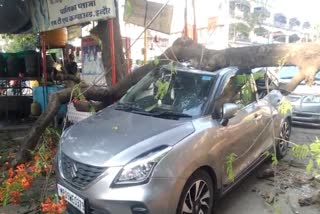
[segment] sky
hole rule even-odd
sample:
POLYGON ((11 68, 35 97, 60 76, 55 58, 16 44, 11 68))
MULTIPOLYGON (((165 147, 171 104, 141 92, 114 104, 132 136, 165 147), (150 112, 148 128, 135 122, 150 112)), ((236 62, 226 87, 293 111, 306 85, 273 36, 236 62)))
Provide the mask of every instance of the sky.
MULTIPOLYGON (((307 21, 309 21, 314 24, 320 24, 320 0, 267 0, 270 2, 274 5, 274 9, 278 12, 284 13, 288 18, 292 17, 296 17, 300 19, 302 22, 307 21)), ((184 0, 170 0, 170 4, 180 5, 180 6, 184 5, 184 0)), ((150 1, 155 1, 163 3, 167 1, 168 0, 152 0, 150 1)), ((208 3, 214 0, 212 0, 206 0, 208 3)), ((196 2, 199 1, 203 1, 201 0, 196 0, 196 2)))
POLYGON ((277 12, 281 12, 288 16, 292 17, 296 17, 298 18, 302 21, 309 21, 314 24, 320 24, 320 0, 273 0, 274 8, 277 12))

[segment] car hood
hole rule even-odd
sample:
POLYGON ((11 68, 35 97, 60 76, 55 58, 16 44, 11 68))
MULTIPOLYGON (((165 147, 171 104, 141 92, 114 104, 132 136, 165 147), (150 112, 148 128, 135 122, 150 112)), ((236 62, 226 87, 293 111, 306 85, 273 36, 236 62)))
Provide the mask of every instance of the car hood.
POLYGON ((293 90, 292 94, 301 95, 319 95, 320 93, 320 85, 314 85, 310 86, 306 85, 298 85, 294 91, 293 90))
POLYGON ((111 166, 123 166, 141 154, 162 145, 166 145, 173 146, 187 136, 194 132, 193 123, 189 120, 174 120, 164 119, 147 116, 121 111, 115 110, 110 107, 97 114, 72 126, 63 133, 61 140, 60 152, 77 161, 83 163, 90 165, 106 167, 111 166))

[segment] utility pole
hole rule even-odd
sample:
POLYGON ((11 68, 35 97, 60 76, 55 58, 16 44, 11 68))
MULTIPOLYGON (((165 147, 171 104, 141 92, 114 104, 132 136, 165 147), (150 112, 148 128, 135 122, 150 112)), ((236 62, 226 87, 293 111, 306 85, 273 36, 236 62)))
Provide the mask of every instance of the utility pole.
POLYGON ((188 0, 185 0, 185 4, 184 19, 184 36, 188 37, 188 21, 187 10, 188 6, 187 8, 188 0))
POLYGON ((148 44, 147 39, 147 31, 146 27, 147 28, 146 24, 147 18, 148 2, 149 1, 146 1, 145 12, 144 23, 144 27, 146 30, 144 32, 144 64, 147 64, 147 48, 148 44))
POLYGON ((196 0, 192 0, 193 14, 194 19, 193 30, 193 40, 196 42, 198 42, 197 33, 196 16, 195 1, 196 0))

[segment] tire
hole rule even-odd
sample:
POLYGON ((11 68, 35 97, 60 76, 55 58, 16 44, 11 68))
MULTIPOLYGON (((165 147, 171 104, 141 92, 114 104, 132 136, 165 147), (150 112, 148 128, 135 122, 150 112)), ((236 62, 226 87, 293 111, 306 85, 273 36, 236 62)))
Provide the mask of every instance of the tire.
POLYGON ((289 119, 287 117, 283 123, 282 122, 280 133, 279 140, 277 140, 276 147, 276 151, 277 159, 279 160, 285 157, 288 151, 288 141, 290 140, 291 130, 291 123, 289 119))
POLYGON ((210 176, 206 171, 202 170, 198 170, 189 178, 184 187, 178 205, 177 214, 212 214, 213 210, 214 200, 214 190, 212 178, 210 176), (198 191, 196 190, 198 185, 198 191))

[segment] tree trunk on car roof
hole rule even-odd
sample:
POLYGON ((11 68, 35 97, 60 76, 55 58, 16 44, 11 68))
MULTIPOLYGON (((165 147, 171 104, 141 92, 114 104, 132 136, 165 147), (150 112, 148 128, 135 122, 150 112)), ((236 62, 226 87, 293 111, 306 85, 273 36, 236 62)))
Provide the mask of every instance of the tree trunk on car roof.
POLYGON ((176 41, 177 50, 176 55, 179 60, 191 60, 196 67, 202 69, 212 71, 229 66, 237 66, 241 68, 252 68, 273 66, 296 65, 301 69, 288 84, 283 87, 283 90, 288 93, 294 90, 302 80, 305 80, 307 84, 312 84, 316 73, 320 70, 320 43, 307 43, 285 44, 275 44, 235 48, 229 48, 221 51, 207 49, 189 39, 183 39, 183 38, 176 41))
MULTIPOLYGON (((238 66, 242 68, 250 68, 285 65, 296 65, 301 69, 292 80, 288 84, 283 87, 283 92, 288 93, 295 89, 301 81, 305 80, 310 85, 313 81, 315 75, 320 68, 320 44, 316 43, 294 44, 276 44, 237 48, 231 48, 224 50, 209 50, 187 38, 180 38, 175 41, 173 45, 169 48, 159 57, 159 64, 149 63, 137 69, 132 73, 124 78, 116 85, 112 87, 99 87, 95 86, 91 87, 83 86, 84 94, 88 100, 102 101, 106 107, 123 96, 128 89, 136 83, 150 71, 158 66, 168 63, 166 59, 174 61, 190 61, 196 68, 210 71, 214 71, 220 68, 231 66, 238 66)), ((15 165, 24 162, 28 159, 30 150, 34 149, 42 133, 52 120, 55 115, 58 111, 60 105, 68 101, 71 94, 71 89, 66 89, 51 96, 48 108, 38 119, 31 129, 19 151, 13 164, 15 165)))

